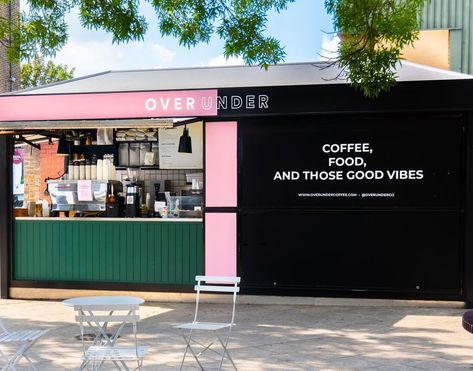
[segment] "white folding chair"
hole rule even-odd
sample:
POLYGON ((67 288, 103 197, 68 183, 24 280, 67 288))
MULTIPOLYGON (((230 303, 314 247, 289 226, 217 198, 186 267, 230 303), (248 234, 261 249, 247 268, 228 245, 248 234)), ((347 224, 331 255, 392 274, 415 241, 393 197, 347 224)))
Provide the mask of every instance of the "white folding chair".
POLYGON ((180 370, 182 370, 188 351, 190 351, 202 371, 204 368, 199 358, 205 351, 210 350, 215 352, 220 355, 218 370, 221 370, 225 358, 228 358, 235 370, 237 370, 235 364, 228 351, 228 342, 234 322, 235 316, 236 296, 239 290, 240 277, 206 276, 196 276, 197 285, 195 286, 196 294, 196 302, 194 318, 192 322, 173 326, 179 330, 186 344, 186 348, 180 366, 180 370), (232 302, 231 317, 229 322, 222 323, 210 322, 199 322, 199 305, 201 292, 228 293, 232 293, 232 302), (198 331, 214 332, 215 340, 210 343, 205 345, 198 341, 192 336, 198 331), (216 341, 221 345, 223 351, 218 351, 210 348, 216 341), (195 343, 203 348, 198 353, 193 347, 195 343), (224 336, 220 335, 223 331, 227 332, 224 336))
POLYGON ((136 361, 138 366, 134 369, 142 369, 143 360, 149 347, 147 346, 139 346, 137 338, 137 323, 139 320, 139 305, 131 304, 121 304, 99 307, 96 305, 75 305, 74 309, 76 312, 76 320, 79 324, 83 350, 83 361, 79 369, 82 370, 90 363, 92 363, 92 370, 99 370, 105 361, 112 361, 118 370, 129 370, 126 361, 136 361), (127 324, 132 325, 133 338, 133 346, 127 346, 115 345, 118 339, 127 324), (89 347, 86 346, 84 337, 86 328, 94 332, 94 339, 89 347), (110 330, 107 326, 112 323, 120 324, 111 332, 107 332, 110 330))
POLYGON ((2 371, 7 370, 16 370, 15 365, 23 358, 25 358, 33 370, 37 370, 30 358, 25 354, 35 343, 35 342, 49 330, 40 330, 34 329, 9 331, 0 319, 0 344, 7 344, 15 346, 15 352, 9 359, 3 351, 0 351, 0 357, 7 362, 1 369, 2 371))

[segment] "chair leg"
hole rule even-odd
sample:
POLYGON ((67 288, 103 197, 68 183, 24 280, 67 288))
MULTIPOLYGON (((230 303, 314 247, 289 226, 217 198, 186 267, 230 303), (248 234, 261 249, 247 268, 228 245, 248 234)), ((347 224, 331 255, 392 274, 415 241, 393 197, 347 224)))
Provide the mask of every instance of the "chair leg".
POLYGON ((3 370, 15 370, 15 366, 24 355, 25 351, 35 342, 30 342, 32 343, 26 343, 20 346, 15 353, 9 360, 7 364, 1 369, 3 370))
POLYGON ((30 359, 25 353, 24 355, 22 356, 26 359, 30 366, 34 371, 38 371, 38 370, 30 359))
MULTIPOLYGON (((93 369, 96 370, 94 369, 99 370, 100 370, 103 365, 105 361, 103 360, 101 360, 97 368, 95 368, 93 369)), ((95 367, 95 365, 97 361, 94 360, 94 368, 95 367)))
POLYGON ((229 334, 227 337, 225 343, 222 341, 221 337, 220 337, 217 332, 217 337, 223 349, 222 355, 220 363, 218 370, 220 371, 223 365, 225 354, 230 361, 235 370, 237 370, 237 368, 227 348, 228 346, 229 334))
POLYGON ((204 369, 201 363, 198 358, 197 354, 194 351, 191 345, 191 341, 192 331, 190 332, 188 338, 185 334, 184 331, 181 333, 186 343, 186 347, 183 358, 181 362, 180 370, 182 370, 182 369, 187 353, 188 349, 191 352, 199 366, 202 371, 204 371, 204 369))
POLYGON ((16 371, 16 367, 15 369, 14 365, 11 365, 8 363, 2 367, 1 370, 2 371, 16 371))
POLYGON ((3 371, 8 365, 9 364, 9 360, 6 354, 1 350, 0 351, 0 358, 4 361, 6 366, 4 366, 0 369, 3 371))
POLYGON ((183 333, 181 334, 185 340, 186 344, 186 348, 183 356, 179 370, 181 371, 186 358, 187 352, 189 348, 189 344, 187 343, 187 339, 184 335, 183 333))
POLYGON ((83 369, 87 366, 88 362, 89 361, 83 360, 79 368, 79 371, 83 370, 83 369))

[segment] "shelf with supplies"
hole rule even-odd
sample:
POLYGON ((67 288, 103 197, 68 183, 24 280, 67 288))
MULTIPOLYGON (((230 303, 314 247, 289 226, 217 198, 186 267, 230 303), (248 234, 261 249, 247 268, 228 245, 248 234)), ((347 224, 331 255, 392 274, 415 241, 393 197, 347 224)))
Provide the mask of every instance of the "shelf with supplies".
POLYGON ((116 144, 125 143, 158 143, 158 141, 157 139, 153 140, 124 140, 116 139, 116 144))
POLYGON ((159 168, 159 146, 157 141, 116 141, 118 157, 117 167, 134 168, 152 167, 159 168))
POLYGON ((91 158, 94 154, 98 158, 102 158, 106 154, 113 154, 114 158, 114 165, 118 165, 118 146, 115 144, 100 145, 70 145, 70 151, 71 155, 78 154, 82 154, 89 158, 91 158))
POLYGON ((134 169, 145 170, 160 170, 160 168, 158 165, 152 166, 145 166, 147 165, 139 166, 122 166, 120 165, 115 167, 117 168, 115 169, 120 170, 134 169))

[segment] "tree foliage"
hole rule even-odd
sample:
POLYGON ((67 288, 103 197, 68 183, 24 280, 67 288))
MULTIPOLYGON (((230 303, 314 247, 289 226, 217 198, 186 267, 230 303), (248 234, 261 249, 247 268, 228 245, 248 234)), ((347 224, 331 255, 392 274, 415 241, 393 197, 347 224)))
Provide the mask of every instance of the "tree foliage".
POLYGON ((50 61, 46 62, 42 56, 36 56, 31 61, 21 64, 21 79, 20 84, 22 89, 30 88, 65 80, 73 78, 74 74, 74 68, 70 68, 66 65, 57 65, 50 61))
MULTIPOLYGON (((350 82, 361 89, 368 96, 373 97, 390 88, 396 82, 392 69, 399 59, 401 48, 415 39, 419 24, 418 14, 425 0, 325 0, 328 12, 333 15, 336 31, 343 35, 337 62, 346 71, 350 82)), ((177 37, 181 45, 192 47, 201 42, 208 42, 214 33, 224 41, 224 54, 227 58, 231 56, 241 56, 246 63, 267 66, 284 60, 285 52, 279 41, 267 34, 266 26, 268 13, 272 11, 281 12, 294 0, 147 0, 154 8, 158 16, 158 26, 161 34, 177 37)), ((78 8, 81 25, 89 29, 103 29, 112 34, 114 43, 142 40, 149 26, 148 21, 139 11, 140 0, 27 0, 29 12, 22 12, 14 27, 0 17, 0 42, 8 47, 8 56, 10 60, 30 59, 36 55, 52 56, 67 43, 68 32, 65 16, 74 8, 78 8)), ((10 0, 0 0, 0 4, 6 3, 10 0)))
POLYGON ((420 22, 420 12, 425 1, 421 0, 326 0, 325 4, 329 13, 333 15, 335 28, 341 35, 341 41, 339 49, 338 63, 342 69, 347 71, 347 76, 352 85, 361 89, 367 97, 376 97, 381 93, 389 90, 396 82, 395 66, 399 62, 402 49, 417 39, 420 22))

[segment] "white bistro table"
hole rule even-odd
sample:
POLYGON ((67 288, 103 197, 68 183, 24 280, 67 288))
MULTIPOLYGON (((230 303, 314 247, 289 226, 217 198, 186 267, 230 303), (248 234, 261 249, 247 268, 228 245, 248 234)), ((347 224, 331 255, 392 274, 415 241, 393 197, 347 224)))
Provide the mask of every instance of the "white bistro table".
POLYGON ((91 306, 104 307, 116 305, 139 305, 143 304, 145 300, 141 298, 129 296, 91 296, 89 297, 78 297, 64 300, 62 303, 66 306, 72 307, 77 306, 91 306))
POLYGON ((93 338, 92 343, 88 349, 92 349, 97 348, 96 345, 113 348, 116 342, 130 318, 134 321, 135 340, 136 338, 136 320, 138 317, 134 314, 140 304, 144 304, 144 299, 130 296, 92 296, 88 297, 80 297, 63 300, 63 304, 69 307, 73 307, 76 312, 76 321, 80 323, 81 337, 84 349, 84 359, 80 368, 83 369, 88 364, 87 353, 84 343, 84 324, 87 324, 93 332, 93 338), (118 327, 111 333, 107 333, 107 327, 110 322, 119 322, 118 327), (120 313, 114 315, 115 310, 120 313))

